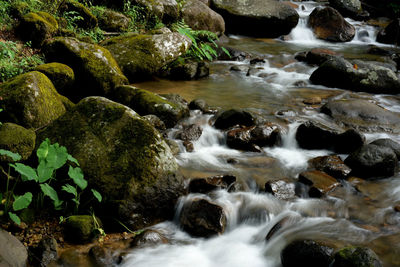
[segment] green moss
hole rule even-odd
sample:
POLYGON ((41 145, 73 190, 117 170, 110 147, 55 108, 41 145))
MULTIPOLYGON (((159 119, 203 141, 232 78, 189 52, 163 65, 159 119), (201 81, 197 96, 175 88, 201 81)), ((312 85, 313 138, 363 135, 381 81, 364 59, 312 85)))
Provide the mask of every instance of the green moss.
MULTIPOLYGON (((11 123, 4 123, 0 128, 0 148, 11 151, 15 153, 19 153, 22 157, 23 161, 24 160, 28 159, 35 147, 35 143, 36 135, 34 131, 26 129, 24 127, 11 123)), ((0 157, 1 161, 7 161, 7 157, 0 157)))
POLYGON ((75 75, 72 69, 68 66, 64 64, 53 62, 55 63, 51 63, 40 65, 34 69, 44 74, 51 80, 53 84, 56 88, 59 93, 64 94, 65 90, 69 89, 73 84, 75 80, 75 75))
MULTIPOLYGON (((96 227, 95 226, 95 222, 92 216, 88 215, 74 215, 76 216, 71 216, 65 221, 64 225, 65 233, 66 238, 72 242, 78 243, 82 243, 90 241, 95 235, 94 231, 96 227)), ((96 221, 101 223, 97 217, 96 221)))
POLYGON ((58 24, 54 17, 48 13, 44 12, 39 12, 35 13, 31 12, 24 16, 18 28, 18 31, 25 41, 32 41, 33 45, 39 47, 43 44, 44 40, 48 39, 54 35, 58 29, 58 24))
POLYGON ((89 9, 82 4, 76 1, 72 0, 67 0, 63 2, 63 3, 60 7, 60 11, 63 12, 64 16, 80 17, 83 18, 75 21, 76 25, 81 28, 88 29, 96 27, 98 23, 97 18, 91 13, 89 9))

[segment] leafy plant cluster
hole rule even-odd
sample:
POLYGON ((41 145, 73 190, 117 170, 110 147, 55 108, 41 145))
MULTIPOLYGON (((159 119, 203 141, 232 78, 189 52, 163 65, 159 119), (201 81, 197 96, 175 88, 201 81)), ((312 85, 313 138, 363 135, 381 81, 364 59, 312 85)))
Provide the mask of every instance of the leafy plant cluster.
POLYGON ((30 47, 30 43, 23 44, 10 41, 0 41, 0 82, 3 82, 15 76, 23 73, 30 70, 36 66, 44 63, 43 58, 41 55, 35 53, 35 51, 30 47))
POLYGON ((131 0, 124 1, 123 13, 131 19, 130 24, 127 31, 134 31, 149 30, 158 29, 164 27, 164 25, 157 16, 152 13, 147 7, 141 5, 137 5, 133 4, 131 0))
MULTIPOLYGON (((41 210, 44 206, 44 200, 47 196, 52 202, 54 209, 67 211, 69 203, 73 203, 74 209, 74 213, 78 212, 82 194, 89 184, 86 180, 77 160, 70 155, 65 147, 61 146, 57 143, 51 144, 49 138, 41 143, 36 152, 38 160, 38 164, 36 168, 17 162, 21 159, 20 155, 9 151, 0 149, 0 155, 6 156, 12 159, 15 163, 10 163, 8 172, 5 192, 0 193, 0 203, 4 203, 3 215, 8 215, 11 220, 20 225, 21 221, 17 213, 29 207, 32 202, 36 203, 36 208, 41 210), (15 195, 14 193, 16 186, 19 182, 28 183, 35 185, 37 190, 28 191, 21 195, 15 195), (56 176, 56 171, 67 164, 69 165, 68 174, 68 179, 61 179, 56 176), (67 193, 70 197, 64 200, 60 198, 61 191, 67 193), (16 179, 9 174, 11 168, 15 170, 18 175, 16 179), (10 187, 10 182, 13 178, 13 187, 10 187)), ((98 191, 91 189, 93 196, 98 202, 102 202, 102 196, 98 191)))

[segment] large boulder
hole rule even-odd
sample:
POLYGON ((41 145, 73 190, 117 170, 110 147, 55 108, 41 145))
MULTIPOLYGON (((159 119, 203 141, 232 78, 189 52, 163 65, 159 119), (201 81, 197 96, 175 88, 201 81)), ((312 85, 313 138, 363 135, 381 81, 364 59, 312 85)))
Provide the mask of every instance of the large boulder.
POLYGON ((43 74, 36 71, 20 75, 0 85, 0 95, 2 99, 0 106, 4 111, 0 113, 0 121, 7 122, 13 122, 27 128, 39 128, 45 126, 65 113, 66 109, 63 103, 64 100, 62 96, 58 94, 51 81, 43 74))
POLYGON ((91 12, 87 7, 75 0, 64 0, 66 1, 62 1, 58 8, 58 11, 61 12, 64 16, 79 17, 82 19, 77 19, 75 22, 77 26, 81 28, 88 29, 96 27, 98 23, 97 19, 91 12))
POLYGON ((204 3, 198 0, 187 0, 185 4, 181 11, 182 17, 187 24, 194 30, 207 30, 215 33, 219 36, 225 32, 225 24, 224 20, 221 15, 220 15, 211 9, 204 3))
POLYGON ((123 14, 109 9, 105 9, 104 11, 100 13, 98 17, 99 27, 104 30, 106 31, 117 32, 122 32, 127 30, 131 21, 132 20, 123 14))
POLYGON ((74 71, 70 67, 66 65, 61 63, 53 62, 54 63, 43 64, 36 67, 35 70, 40 72, 46 75, 52 82, 58 92, 63 95, 68 94, 67 90, 71 89, 75 81, 75 76, 74 71))
POLYGON ((398 167, 398 160, 396 155, 393 150, 387 147, 379 146, 371 144, 363 146, 359 149, 350 154, 345 160, 345 164, 349 166, 352 170, 352 175, 354 175, 363 178, 381 178, 390 177, 396 174, 398 167))
POLYGON ((150 0, 134 0, 135 3, 144 7, 152 14, 160 19, 165 23, 170 23, 179 19, 179 10, 180 8, 177 1, 175 0, 156 0, 158 1, 150 0))
POLYGON ((163 67, 185 53, 191 47, 191 41, 189 38, 178 33, 165 33, 167 34, 149 35, 131 35, 112 38, 106 41, 104 45, 112 54, 120 66, 124 74, 128 77, 131 82, 148 78, 155 74, 163 67))
POLYGON ((120 86, 115 89, 110 98, 115 101, 130 107, 142 116, 152 114, 157 116, 163 121, 165 125, 169 128, 173 127, 178 121, 184 118, 189 116, 189 111, 188 106, 180 105, 161 96, 146 90, 140 89, 130 86, 120 86))
POLYGON ((281 261, 283 267, 296 267, 300 266, 317 267, 330 267, 331 257, 334 249, 321 243, 310 240, 302 240, 300 241, 295 241, 286 246, 281 253, 281 261))
POLYGON ((329 0, 329 3, 331 7, 339 11, 343 16, 348 17, 357 18, 361 15, 362 11, 362 7, 361 2, 360 0, 329 0))
POLYGON ((58 37, 47 44, 45 48, 45 55, 48 60, 62 63, 67 65, 73 69, 75 74, 77 85, 66 96, 76 101, 84 97, 94 95, 105 96, 109 94, 116 86, 128 83, 128 81, 121 71, 117 63, 109 51, 101 46, 82 42, 74 38, 70 38, 58 37))
POLYGON ((27 266, 28 254, 27 250, 23 244, 16 238, 12 235, 6 231, 0 228, 0 266, 9 267, 22 267, 27 266))
POLYGON ((317 38, 329 41, 336 42, 346 42, 350 41, 354 38, 355 34, 355 29, 352 25, 345 21, 341 14, 336 10, 330 7, 321 8, 317 6, 309 16, 308 24, 312 29, 317 38))
POLYGON ((227 110, 219 112, 215 117, 214 127, 218 129, 226 129, 236 125, 247 126, 252 126, 256 124, 256 118, 249 112, 244 110, 238 109, 229 109, 231 110, 227 110))
POLYGON ((74 108, 38 134, 38 139, 43 140, 46 136, 53 142, 57 142, 67 148, 69 153, 77 159, 90 185, 98 190, 104 198, 102 208, 96 214, 115 217, 134 229, 141 228, 153 223, 172 218, 174 213, 174 206, 177 199, 184 192, 182 177, 177 174, 178 167, 170 149, 161 136, 149 123, 129 108, 101 97, 89 97, 80 101, 74 108))
POLYGON ((377 131, 400 132, 399 123, 400 125, 400 114, 385 109, 369 101, 361 99, 349 99, 343 98, 341 99, 333 99, 328 101, 325 105, 321 107, 321 112, 333 118, 336 123, 349 127, 365 131, 377 131))
POLYGON ((261 37, 269 37, 273 38, 290 33, 291 30, 298 24, 299 16, 295 9, 290 6, 275 0, 250 0, 246 1, 226 0, 212 0, 211 7, 224 18, 226 25, 226 31, 230 33, 235 33, 252 36, 261 37))
POLYGON ((329 87, 335 87, 355 91, 361 91, 370 93, 389 94, 396 94, 400 93, 400 82, 398 76, 391 69, 371 63, 357 64, 353 64, 343 58, 335 57, 326 61, 316 70, 312 74, 310 78, 311 82, 329 87))
POLYGON ((298 143, 301 148, 310 149, 329 149, 335 151, 339 153, 349 153, 354 151, 360 147, 364 144, 365 140, 364 136, 354 130, 350 129, 346 131, 340 128, 335 128, 315 122, 311 121, 307 121, 299 126, 296 133, 296 139, 298 143))
POLYGON ((48 13, 44 12, 39 12, 35 13, 31 12, 22 17, 21 21, 17 29, 17 31, 24 41, 31 41, 34 47, 39 47, 43 44, 45 40, 50 38, 57 32, 58 28, 58 24, 56 20, 53 16, 48 13))
POLYGON ((362 247, 355 247, 351 246, 349 247, 345 247, 341 249, 334 254, 334 260, 331 267, 381 267, 382 265, 377 255, 370 248, 362 247))
POLYGON ((400 44, 400 18, 398 18, 393 21, 387 26, 378 33, 377 37, 377 41, 383 43, 389 44, 398 45, 400 44))
MULTIPOLYGON (((0 149, 4 149, 20 154, 23 160, 27 160, 32 153, 35 147, 35 143, 36 135, 33 130, 25 129, 24 127, 11 123, 3 123, 0 127, 0 149)), ((11 161, 4 156, 1 156, 0 161, 11 161)))

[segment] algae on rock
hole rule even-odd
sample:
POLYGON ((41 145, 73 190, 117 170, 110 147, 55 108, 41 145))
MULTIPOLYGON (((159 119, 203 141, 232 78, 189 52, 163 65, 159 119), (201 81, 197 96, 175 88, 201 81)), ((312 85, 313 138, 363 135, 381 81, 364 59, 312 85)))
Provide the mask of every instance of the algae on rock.
POLYGON ((35 70, 40 72, 46 75, 52 82, 58 92, 63 95, 67 94, 67 90, 71 88, 75 81, 75 75, 72 69, 68 66, 64 64, 53 62, 54 63, 43 64, 36 67, 35 70))
MULTIPOLYGON (((23 160, 27 160, 32 153, 35 147, 36 133, 32 130, 26 129, 23 127, 13 123, 3 123, 0 127, 0 149, 4 149, 16 153, 20 154, 23 160)), ((8 162, 8 158, 4 156, 0 156, 0 161, 4 161, 8 162)))

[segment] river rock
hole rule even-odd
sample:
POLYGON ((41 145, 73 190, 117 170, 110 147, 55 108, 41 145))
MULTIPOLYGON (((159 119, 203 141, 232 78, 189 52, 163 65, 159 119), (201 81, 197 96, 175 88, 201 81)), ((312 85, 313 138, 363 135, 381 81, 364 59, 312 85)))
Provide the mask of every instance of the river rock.
POLYGON ((91 247, 88 254, 91 260, 94 262, 95 266, 102 267, 112 266, 117 265, 118 257, 114 251, 112 251, 112 249, 107 247, 103 245, 96 245, 92 247, 91 247))
POLYGON ((28 254, 27 250, 23 244, 19 240, 9 233, 4 230, 0 228, 0 266, 9 267, 23 267, 27 266, 28 254))
POLYGON ((276 197, 277 198, 283 200, 289 200, 294 199, 296 195, 295 192, 295 184, 290 182, 283 179, 278 180, 268 181, 265 185, 265 192, 270 193, 276 197))
POLYGON ((393 21, 387 26, 378 33, 377 37, 377 41, 383 43, 389 44, 398 45, 400 44, 400 18, 398 18, 393 21))
POLYGON ((379 146, 373 144, 369 144, 363 146, 359 149, 350 154, 345 160, 345 164, 349 166, 352 170, 352 175, 357 176, 363 178, 381 178, 390 177, 397 173, 398 167, 398 161, 396 155, 391 148, 379 146))
POLYGON ((116 86, 128 83, 127 79, 121 71, 117 63, 109 51, 101 46, 82 42, 74 38, 56 37, 45 46, 45 55, 48 60, 62 63, 67 65, 73 69, 75 74, 77 85, 65 95, 73 100, 77 101, 86 96, 98 95, 99 96, 107 96, 116 86))
POLYGON ((226 31, 230 33, 235 33, 250 36, 275 38, 289 33, 298 23, 299 17, 295 9, 290 6, 275 0, 250 0, 246 1, 224 0, 212 0, 211 7, 225 19, 226 31))
POLYGON ((62 2, 61 2, 59 6, 58 5, 58 10, 60 13, 64 13, 64 17, 66 12, 67 13, 75 12, 73 16, 79 16, 81 19, 76 20, 75 22, 78 27, 86 29, 90 29, 96 27, 98 23, 97 18, 91 13, 89 9, 82 4, 77 1, 73 0, 66 0, 62 2))
POLYGON ((214 11, 201 1, 197 0, 189 0, 185 2, 185 3, 181 11, 182 17, 187 24, 194 30, 205 30, 213 32, 217 34, 218 36, 223 34, 225 31, 225 24, 224 20, 221 15, 220 15, 214 11))
POLYGON ((148 121, 153 127, 160 131, 162 131, 166 130, 166 128, 165 124, 158 116, 151 114, 143 116, 142 115, 143 119, 144 119, 148 121))
POLYGON ((37 71, 33 71, 15 77, 7 82, 0 84, 0 88, 2 99, 0 106, 4 111, 0 113, 0 121, 5 122, 13 122, 27 128, 39 128, 45 126, 65 113, 66 109, 63 102, 66 101, 62 96, 58 94, 51 81, 43 74, 37 71))
POLYGON ((195 124, 190 124, 192 125, 184 125, 182 129, 176 134, 176 138, 177 138, 183 141, 195 141, 199 139, 201 135, 203 130, 200 126, 195 124))
POLYGON ((334 87, 346 89, 353 91, 360 91, 372 93, 387 94, 396 94, 400 93, 400 82, 398 77, 391 69, 373 64, 364 64, 364 66, 360 67, 356 64, 352 64, 345 59, 336 57, 326 61, 316 70, 311 75, 310 80, 315 84, 320 84, 329 87, 334 87))
POLYGON ((144 7, 152 14, 160 19, 165 23, 170 23, 177 20, 179 17, 180 6, 179 8, 176 0, 160 0, 156 1, 150 0, 134 0, 133 2, 144 7))
POLYGON ((346 179, 349 175, 351 171, 351 169, 345 164, 344 163, 339 156, 335 155, 330 155, 328 156, 322 156, 311 159, 308 161, 309 165, 309 168, 318 170, 323 172, 338 179, 346 179))
POLYGON ((228 54, 223 50, 221 46, 219 46, 217 50, 218 57, 217 58, 218 60, 237 61, 243 61, 251 58, 251 54, 248 53, 244 51, 238 50, 238 49, 227 46, 223 46, 228 52, 230 54, 228 54))
POLYGON ((281 261, 283 267, 296 267, 300 266, 315 267, 330 267, 331 257, 333 253, 333 248, 317 242, 309 240, 303 240, 301 241, 295 241, 286 246, 281 253, 281 261))
POLYGON ((102 29, 106 31, 115 32, 122 32, 127 30, 131 21, 132 20, 123 14, 109 9, 105 9, 98 17, 99 27, 102 29))
POLYGON ((331 266, 332 267, 381 267, 382 265, 377 255, 370 248, 362 247, 346 247, 341 249, 334 254, 334 260, 331 266))
POLYGON ((39 133, 38 137, 40 141, 47 137, 53 142, 57 142, 67 148, 69 153, 78 160, 90 186, 100 192, 104 199, 101 210, 96 211, 96 215, 110 214, 133 229, 139 229, 153 223, 172 218, 174 213, 174 206, 177 199, 184 191, 183 181, 181 176, 177 173, 178 167, 169 147, 158 132, 145 120, 128 107, 122 105, 101 97, 89 97, 80 101, 75 107, 39 133))
POLYGON ((159 245, 164 244, 168 244, 169 242, 168 238, 161 232, 153 229, 147 229, 142 232, 134 236, 130 244, 131 247, 145 247, 159 245))
POLYGON ((199 62, 187 60, 183 62, 178 62, 178 60, 173 63, 169 65, 167 70, 162 69, 158 74, 162 77, 165 77, 169 79, 176 80, 188 80, 199 79, 205 77, 209 75, 209 67, 210 67, 208 62, 199 62))
MULTIPOLYGON (((35 147, 35 143, 36 135, 34 131, 26 129, 24 127, 11 123, 3 123, 0 127, 0 149, 8 150, 12 152, 20 154, 23 160, 27 160, 32 153, 35 147)), ((0 156, 0 161, 11 162, 13 161, 5 156, 0 156)))
POLYGON ((53 62, 54 63, 43 64, 36 67, 35 70, 40 72, 46 75, 51 81, 55 87, 58 92, 63 95, 68 95, 68 90, 71 89, 75 81, 75 75, 73 69, 68 66, 64 64, 53 62))
POLYGON ((346 42, 350 41, 354 38, 355 34, 355 29, 352 25, 345 21, 341 14, 336 10, 330 7, 317 7, 312 12, 309 17, 308 24, 312 29, 317 38, 329 41, 336 42, 346 42))
POLYGON ((307 121, 299 126, 296 133, 296 139, 300 147, 307 149, 327 149, 335 151, 339 153, 348 153, 352 152, 363 145, 365 141, 365 137, 356 131, 351 129, 345 131, 339 128, 333 128, 329 126, 323 125, 317 122, 307 121))
POLYGON ((312 65, 320 65, 326 61, 337 56, 338 56, 338 54, 332 50, 320 48, 315 48, 311 50, 306 52, 303 52, 296 54, 295 58, 300 61, 305 62, 312 65))
POLYGON ((145 115, 152 114, 158 116, 164 123, 166 127, 170 128, 174 126, 177 122, 185 117, 189 116, 189 110, 187 106, 171 101, 167 100, 167 99, 149 91, 143 89, 139 89, 131 86, 118 86, 109 97, 115 101, 130 107, 141 115, 145 115))
POLYGON ((216 115, 215 120, 214 127, 218 129, 226 129, 236 125, 247 126, 251 126, 255 125, 256 119, 251 113, 244 110, 238 109, 232 109, 228 110, 222 111, 217 114, 216 115))
POLYGON ((33 264, 33 266, 49 266, 49 264, 57 260, 59 255, 58 252, 58 247, 57 242, 54 238, 50 237, 44 237, 39 243, 37 247, 32 249, 31 251, 34 256, 35 257, 31 257, 32 259, 31 264, 33 264))
POLYGON ((21 21, 17 29, 18 34, 21 36, 24 41, 31 41, 34 47, 41 47, 45 40, 50 38, 55 35, 58 29, 58 24, 55 18, 50 14, 46 12, 35 12, 37 13, 30 12, 22 17, 21 21))
POLYGON ((386 138, 384 139, 378 139, 370 143, 371 144, 384 147, 387 147, 393 150, 393 151, 396 155, 399 160, 400 158, 400 144, 390 139, 386 138))
POLYGON ((346 17, 359 18, 362 12, 362 6, 360 0, 329 0, 329 3, 331 7, 339 11, 342 15, 346 17))
POLYGON ((212 202, 205 199, 193 199, 184 204, 180 216, 180 223, 184 230, 194 236, 203 237, 210 237, 218 234, 222 234, 225 230, 227 222, 226 216, 222 207, 212 202))
POLYGON ((336 179, 329 175, 321 171, 315 170, 313 171, 309 171, 303 172, 299 174, 299 182, 303 183, 310 186, 309 192, 309 196, 311 197, 315 197, 319 198, 328 193, 341 184, 336 180, 336 179))
POLYGON ((210 107, 204 99, 193 99, 189 104, 189 109, 194 110, 199 110, 203 112, 205 114, 213 114, 217 112, 217 110, 213 108, 210 107))
POLYGON ((131 82, 148 78, 155 74, 164 66, 172 62, 177 58, 185 53, 191 47, 191 40, 187 37, 178 33, 165 33, 167 34, 147 35, 129 35, 112 38, 104 42, 104 46, 112 53, 122 70, 124 74, 128 77, 131 82))
POLYGON ((217 175, 219 176, 215 176, 203 178, 194 178, 190 180, 189 185, 189 192, 194 193, 199 193, 206 194, 214 190, 221 189, 228 189, 232 184, 236 182, 236 177, 231 175, 217 175))
MULTIPOLYGON (((64 230, 64 237, 69 241, 73 243, 81 244, 83 243, 90 242, 95 236, 96 223, 95 222, 93 216, 89 215, 72 215, 67 218, 63 224, 64 230)), ((96 220, 100 227, 102 226, 100 219, 96 218, 96 220)))
POLYGON ((371 131, 373 132, 378 131, 399 132, 400 114, 388 110, 366 100, 360 99, 352 99, 343 98, 339 99, 330 99, 325 105, 321 107, 321 112, 333 118, 335 122, 343 125, 364 131, 371 131))

